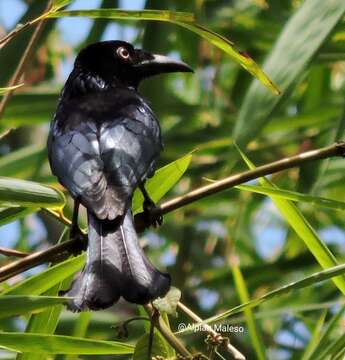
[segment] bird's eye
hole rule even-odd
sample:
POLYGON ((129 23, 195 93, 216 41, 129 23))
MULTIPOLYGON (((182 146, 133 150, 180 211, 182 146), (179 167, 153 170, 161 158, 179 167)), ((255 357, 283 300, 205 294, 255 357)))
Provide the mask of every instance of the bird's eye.
POLYGON ((126 60, 128 59, 130 55, 128 50, 126 48, 122 47, 118 48, 116 52, 119 57, 126 60))

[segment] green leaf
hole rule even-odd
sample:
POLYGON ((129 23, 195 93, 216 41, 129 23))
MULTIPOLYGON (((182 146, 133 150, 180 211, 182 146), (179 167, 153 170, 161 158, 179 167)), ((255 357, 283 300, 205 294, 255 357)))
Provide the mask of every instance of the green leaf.
MULTIPOLYGON (((63 308, 63 304, 46 309, 38 314, 31 315, 26 327, 25 332, 27 333, 54 334, 63 308)), ((69 276, 69 277, 60 282, 49 289, 42 294, 48 296, 54 296, 58 295, 60 290, 65 289, 69 287, 73 276, 69 276)), ((41 354, 37 353, 18 353, 16 360, 45 360, 45 356, 41 354)), ((58 243, 60 243, 67 240, 69 235, 69 228, 65 227, 59 239, 58 243)), ((77 334, 72 334, 75 336, 77 334)))
POLYGON ((24 314, 30 312, 36 311, 62 303, 67 300, 62 297, 36 296, 22 296, 10 295, 8 296, 0 296, 0 318, 4 318, 16 315, 24 314))
MULTIPOLYGON (((145 188, 151 198, 155 203, 159 201, 179 180, 183 175, 189 166, 190 162, 192 158, 192 154, 187 154, 179 159, 157 170, 153 178, 146 180, 145 184, 145 188)), ((137 189, 134 194, 132 202, 132 208, 134 214, 138 213, 142 211, 142 206, 144 199, 141 191, 137 189)))
MULTIPOLYGON (((155 331, 154 334, 152 346, 152 357, 156 356, 160 356, 166 359, 168 356, 169 352, 167 348, 168 344, 163 339, 161 334, 155 331)), ((150 334, 144 334, 138 341, 135 347, 133 356, 133 360, 147 360, 148 358, 149 335, 150 334)))
MULTIPOLYGON (((91 319, 92 313, 90 312, 81 312, 76 320, 74 324, 74 327, 72 335, 75 337, 85 337, 91 319)), ((66 355, 65 359, 63 360, 78 360, 78 356, 72 355, 66 355)))
MULTIPOLYGON (((335 257, 325 244, 321 240, 314 229, 296 206, 291 202, 275 196, 270 197, 279 210, 282 215, 294 230, 298 236, 302 239, 309 250, 314 256, 320 265, 324 268, 328 268, 337 265, 337 261, 335 257)), ((345 278, 343 277, 332 279, 340 291, 345 295, 345 278)), ((255 168, 253 163, 249 159, 240 149, 235 142, 235 146, 243 159, 251 170, 255 168)), ((278 187, 264 177, 259 179, 259 182, 264 186, 278 189, 278 187)))
POLYGON ((130 345, 118 342, 87 339, 67 336, 57 335, 36 334, 9 332, 0 332, 0 348, 10 349, 16 352, 26 352, 52 354, 69 354, 92 355, 125 354, 129 354, 133 353, 133 347, 130 345))
POLYGON ((324 326, 325 321, 327 314, 327 310, 326 310, 321 313, 321 314, 312 333, 312 335, 310 340, 305 350, 301 359, 302 360, 306 360, 310 359, 310 356, 314 349, 316 348, 320 341, 323 326, 324 326))
POLYGON ((52 6, 51 11, 54 12, 62 8, 62 7, 66 6, 70 4, 72 0, 53 0, 52 2, 52 6))
POLYGON ((340 278, 339 275, 345 274, 345 264, 341 264, 319 272, 314 273, 298 281, 292 282, 288 284, 269 292, 261 297, 235 307, 220 314, 213 317, 207 319, 202 322, 205 323, 209 323, 222 320, 230 316, 244 311, 245 309, 257 307, 259 305, 275 297, 277 297, 290 292, 293 290, 301 289, 307 287, 312 286, 318 283, 334 278, 340 278))
POLYGON ((47 186, 37 183, 29 181, 10 178, 0 177, 0 206, 3 207, 19 206, 36 207, 34 208, 40 207, 55 208, 63 206, 65 203, 65 198, 62 192, 47 186))
POLYGON ((39 210, 39 208, 29 207, 31 208, 19 207, 12 207, 8 208, 0 209, 0 226, 1 226, 14 221, 18 219, 22 218, 31 213, 35 212, 39 210))
POLYGON ((46 154, 46 148, 39 147, 35 145, 31 146, 28 146, 12 152, 0 158, 0 172, 1 176, 16 176, 19 174, 28 173, 28 171, 32 172, 32 169, 36 167, 38 163, 42 161, 42 157, 46 154))
POLYGON ((272 91, 273 94, 278 95, 280 94, 280 90, 276 86, 266 75, 249 55, 243 52, 240 52, 235 49, 233 43, 224 37, 196 23, 192 24, 177 21, 176 23, 181 26, 186 28, 202 37, 229 55, 234 61, 238 63, 246 70, 255 77, 263 84, 272 91))
POLYGON ((37 295, 41 294, 60 282, 73 274, 77 271, 81 269, 85 261, 85 253, 76 257, 71 258, 52 267, 17 284, 13 286, 1 293, 1 295, 37 295))
POLYGON ((322 336, 317 345, 313 350, 313 351, 306 360, 309 359, 313 360, 314 359, 318 359, 320 355, 324 350, 327 345, 331 342, 330 338, 332 334, 336 331, 339 324, 343 319, 343 317, 345 310, 345 306, 344 304, 341 308, 333 317, 329 322, 323 332, 322 336))
POLYGON ((14 90, 24 85, 25 84, 20 84, 18 85, 17 85, 9 87, 4 88, 0 88, 0 96, 3 95, 12 90, 14 90))
MULTIPOLYGON (((246 322, 248 327, 249 335, 256 353, 257 358, 260 360, 265 360, 266 358, 265 350, 261 335, 258 328, 251 310, 247 308, 244 310, 246 322)), ((249 302, 249 295, 248 290, 239 265, 238 260, 234 255, 231 262, 230 266, 233 276, 236 290, 241 301, 243 303, 249 302)))
POLYGON ((61 11, 55 12, 49 15, 49 17, 53 17, 80 16, 94 18, 133 20, 167 21, 188 29, 200 36, 229 55, 234 61, 238 63, 255 77, 275 94, 279 94, 279 90, 248 54, 237 51, 234 47, 233 43, 224 37, 196 23, 192 13, 178 12, 174 12, 163 10, 146 10, 136 11, 113 9, 98 9, 96 10, 83 10, 61 11))
POLYGON ((312 205, 316 205, 328 208, 339 210, 345 210, 345 202, 324 198, 308 195, 302 193, 286 190, 278 189, 270 187, 263 186, 247 185, 239 185, 234 188, 241 190, 262 194, 269 196, 275 196, 283 199, 290 200, 296 202, 302 202, 311 203, 312 205))
MULTIPOLYGON (((329 1, 319 0, 305 0, 285 26, 263 67, 265 71, 284 93, 288 91, 297 82, 305 68, 310 62, 321 46, 326 40, 336 25, 341 19, 345 11, 345 2, 342 0, 333 0, 329 1)), ((254 81, 251 85, 244 99, 239 113, 238 120, 235 125, 232 138, 236 140, 242 147, 255 137, 260 129, 271 120, 270 115, 273 111, 284 99, 284 97, 275 97, 265 91, 259 86, 258 82, 254 81)))

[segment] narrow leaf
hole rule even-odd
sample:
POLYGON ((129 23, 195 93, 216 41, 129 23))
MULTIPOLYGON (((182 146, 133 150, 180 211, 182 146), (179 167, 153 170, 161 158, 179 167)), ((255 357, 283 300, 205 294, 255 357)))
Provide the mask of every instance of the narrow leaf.
POLYGON ((31 213, 39 210, 39 208, 29 207, 31 208, 19 207, 12 207, 8 208, 0 209, 0 226, 1 226, 14 221, 18 219, 22 218, 31 213))
POLYGON ((83 266, 85 259, 85 253, 76 257, 71 258, 54 266, 15 285, 1 293, 1 295, 37 295, 41 294, 60 282, 73 274, 77 271, 83 266))
MULTIPOLYGON (((154 202, 158 202, 179 180, 183 175, 189 166, 190 162, 192 158, 192 154, 188 154, 179 159, 157 170, 153 178, 147 180, 145 184, 145 188, 154 202)), ((137 189, 134 194, 132 204, 133 213, 135 214, 142 211, 142 206, 144 199, 141 191, 137 189)))
MULTIPOLYGON (((297 83, 297 80, 315 55, 321 46, 328 38, 333 29, 342 18, 345 11, 345 2, 342 0, 332 0, 328 1, 320 0, 306 0, 302 4, 284 27, 275 45, 263 67, 264 71, 269 74, 271 78, 280 89, 284 93, 297 83)), ((242 147, 255 137, 257 137, 260 130, 273 118, 269 116, 273 111, 284 99, 284 97, 276 97, 264 90, 259 86, 258 82, 254 81, 247 92, 240 109, 239 116, 234 129, 232 138, 236 140, 242 147)))
POLYGON ((174 12, 163 10, 148 10, 134 11, 114 9, 99 9, 95 10, 83 10, 61 11, 55 12, 49 15, 49 17, 83 16, 83 17, 130 20, 142 20, 163 21, 167 21, 188 29, 200 36, 229 55, 234 61, 238 63, 255 77, 276 95, 280 93, 278 89, 248 54, 237 51, 234 47, 233 43, 224 37, 196 23, 194 19, 194 15, 190 13, 178 12, 174 12))
MULTIPOLYGON (((271 196, 272 200, 279 210, 282 215, 294 230, 298 236, 302 239, 309 250, 314 256, 320 265, 324 268, 328 268, 337 265, 337 261, 335 257, 326 245, 321 240, 314 229, 296 206, 290 201, 279 198, 275 196, 271 196)), ((333 280, 335 284, 342 293, 345 294, 345 277, 338 277, 333 280)), ((250 169, 254 169, 255 167, 253 163, 249 159, 239 148, 235 143, 235 146, 250 169)), ((278 187, 265 178, 260 178, 258 182, 267 187, 278 188, 278 187)))
POLYGON ((273 188, 264 186, 246 185, 240 185, 235 187, 238 188, 236 189, 252 192, 270 196, 273 195, 280 198, 297 202, 304 202, 309 203, 323 207, 339 210, 345 210, 345 202, 319 197, 309 195, 297 192, 286 190, 273 188))
POLYGON ((18 85, 17 85, 9 87, 4 88, 0 88, 0 96, 3 95, 12 90, 14 90, 24 85, 25 84, 20 84, 18 85))
POLYGON ((17 206, 38 207, 42 207, 55 208, 63 206, 65 203, 65 196, 59 191, 50 187, 37 183, 29 181, 10 178, 0 177, 0 206, 3 207, 17 206))
POLYGON ((328 269, 317 272, 298 281, 294 282, 288 284, 269 292, 263 296, 246 303, 242 304, 220 314, 203 321, 203 323, 209 323, 218 321, 226 318, 237 313, 243 312, 246 308, 254 308, 271 299, 288 293, 294 290, 305 288, 330 279, 345 274, 345 264, 335 266, 328 269))
POLYGON ((62 297, 35 296, 21 296, 11 295, 9 296, 0 296, 0 318, 4 318, 16 315, 24 314, 30 312, 41 310, 44 308, 52 306, 62 303, 67 300, 62 297))
POLYGON ((58 335, 50 335, 40 334, 0 332, 0 348, 9 348, 17 352, 21 352, 53 354, 69 354, 92 355, 125 354, 129 354, 133 353, 133 347, 130 345, 118 342, 108 341, 103 341, 58 335))
MULTIPOLYGON (((252 310, 248 308, 244 310, 246 322, 248 327, 249 335, 256 353, 258 360, 265 360, 266 358, 265 350, 261 336, 253 315, 252 310)), ((230 267, 232 272, 236 290, 241 301, 243 303, 249 302, 249 295, 248 290, 239 265, 237 260, 234 256, 232 262, 231 260, 230 267)))

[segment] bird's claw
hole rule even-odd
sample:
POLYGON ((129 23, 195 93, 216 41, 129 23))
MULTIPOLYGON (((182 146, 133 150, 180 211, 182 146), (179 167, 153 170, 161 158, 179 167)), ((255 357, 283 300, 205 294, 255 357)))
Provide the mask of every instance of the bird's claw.
POLYGON ((155 227, 155 228, 163 224, 163 216, 156 211, 157 207, 154 202, 150 199, 145 199, 143 204, 143 208, 145 221, 147 223, 148 227, 151 226, 155 227))
POLYGON ((81 232, 81 231, 78 226, 75 227, 73 226, 70 231, 70 240, 73 240, 74 242, 71 252, 75 257, 87 249, 87 236, 81 232))

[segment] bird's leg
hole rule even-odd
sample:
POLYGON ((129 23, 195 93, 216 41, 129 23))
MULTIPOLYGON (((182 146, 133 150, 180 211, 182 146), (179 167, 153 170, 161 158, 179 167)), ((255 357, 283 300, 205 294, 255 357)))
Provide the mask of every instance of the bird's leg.
POLYGON ((150 197, 145 188, 145 183, 140 183, 139 187, 144 197, 143 208, 145 218, 148 224, 148 226, 152 225, 155 227, 162 224, 163 220, 163 219, 162 215, 158 214, 153 214, 153 210, 157 208, 157 207, 153 201, 150 197))
POLYGON ((73 239, 75 242, 75 244, 72 251, 74 255, 78 255, 79 254, 84 250, 86 250, 87 244, 87 240, 86 235, 83 234, 80 229, 78 223, 78 217, 79 207, 80 203, 78 199, 74 201, 74 206, 70 231, 70 239, 73 239))

